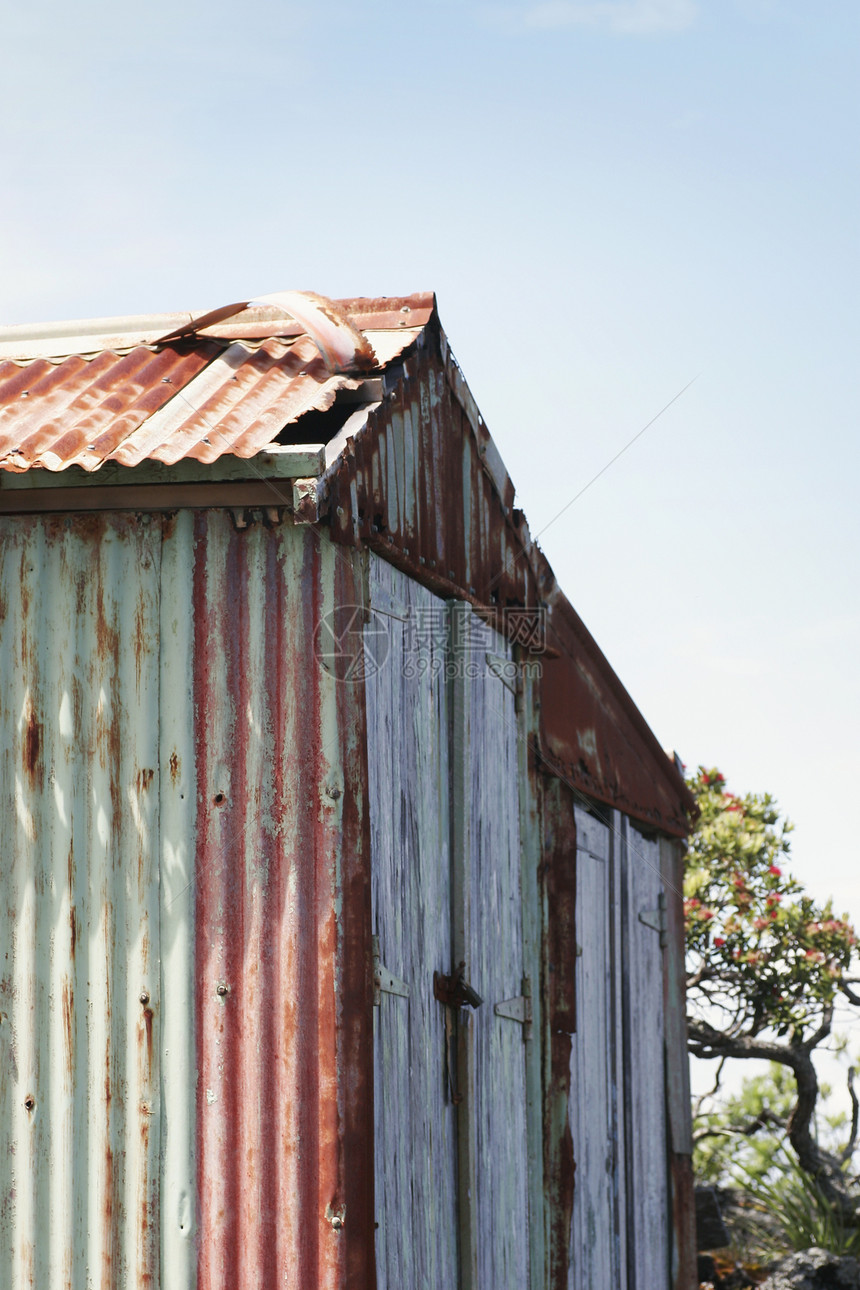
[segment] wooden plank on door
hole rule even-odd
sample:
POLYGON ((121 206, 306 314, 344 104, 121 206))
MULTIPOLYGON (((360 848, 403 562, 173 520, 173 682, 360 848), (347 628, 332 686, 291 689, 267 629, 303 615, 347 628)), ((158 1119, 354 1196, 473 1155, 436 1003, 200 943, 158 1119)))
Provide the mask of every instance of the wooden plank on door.
POLYGON ((624 849, 625 881, 625 1047, 628 1072, 626 1108, 628 1239, 629 1290, 667 1290, 669 1283, 669 1216, 667 1138, 665 1099, 663 961, 660 932, 650 925, 659 921, 663 888, 659 839, 645 838, 626 818, 622 824, 626 840, 624 849))
POLYGON ((529 1282, 528 1183, 529 1169, 526 1110, 524 1021, 496 1012, 496 1004, 507 1012, 526 1016, 525 998, 520 869, 518 724, 513 679, 517 671, 508 642, 469 611, 471 622, 469 658, 473 672, 470 684, 470 763, 471 935, 470 978, 485 1001, 470 1018, 475 1031, 475 1093, 478 1284, 481 1290, 523 1290, 529 1282))
POLYGON ((591 1290, 595 1285, 618 1285, 617 1207, 615 1178, 617 1113, 613 1091, 613 1000, 610 831, 607 824, 579 807, 575 808, 577 844, 577 908, 576 1026, 571 1055, 570 1115, 573 1138, 575 1173, 569 1284, 572 1290, 591 1290))
POLYGON ((444 1009, 433 996, 433 971, 451 970, 451 921, 448 717, 446 689, 447 606, 424 588, 375 556, 370 557, 370 617, 367 685, 368 758, 371 822, 373 923, 383 967, 408 986, 408 997, 382 991, 374 1011, 375 1161, 378 1290, 458 1285, 455 1106, 451 1103, 444 1009))

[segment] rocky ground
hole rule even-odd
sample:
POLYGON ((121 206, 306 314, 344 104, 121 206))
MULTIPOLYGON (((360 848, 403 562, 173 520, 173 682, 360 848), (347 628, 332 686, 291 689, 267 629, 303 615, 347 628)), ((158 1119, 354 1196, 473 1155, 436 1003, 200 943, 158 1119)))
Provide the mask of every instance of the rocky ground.
POLYGON ((733 1266, 726 1261, 706 1256, 700 1261, 701 1290, 749 1290, 753 1287, 763 1290, 860 1290, 860 1263, 855 1257, 834 1255, 824 1250, 814 1248, 785 1257, 763 1274, 756 1270, 747 1270, 738 1265, 733 1266))

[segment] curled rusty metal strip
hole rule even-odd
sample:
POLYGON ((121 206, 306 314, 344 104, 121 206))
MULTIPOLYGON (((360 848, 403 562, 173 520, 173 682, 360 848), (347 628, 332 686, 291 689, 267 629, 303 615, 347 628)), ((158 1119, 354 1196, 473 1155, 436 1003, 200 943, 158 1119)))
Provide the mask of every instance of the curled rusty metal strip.
POLYGON ((328 298, 309 291, 281 291, 220 307, 201 316, 159 339, 159 344, 166 344, 203 331, 236 316, 248 308, 257 305, 268 305, 283 309, 301 325, 318 349, 327 367, 332 374, 373 370, 377 365, 376 355, 370 342, 354 325, 344 311, 328 298))

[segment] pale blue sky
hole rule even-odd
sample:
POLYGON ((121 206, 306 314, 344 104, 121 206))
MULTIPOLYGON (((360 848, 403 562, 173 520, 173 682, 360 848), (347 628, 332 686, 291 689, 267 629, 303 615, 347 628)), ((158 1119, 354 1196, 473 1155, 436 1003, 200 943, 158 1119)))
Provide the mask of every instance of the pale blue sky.
POLYGON ((642 0, 529 4, 456 1, 227 5, 222 0, 129 7, 86 0, 73 7, 37 1, 0 8, 1 323, 205 307, 293 286, 338 295, 435 289, 450 341, 511 472, 535 532, 694 375, 697 382, 541 540, 560 580, 660 738, 690 762, 719 762, 736 790, 771 788, 797 822, 797 872, 860 922, 860 875, 852 821, 860 778, 858 550, 858 130, 860 7, 852 0, 642 0))

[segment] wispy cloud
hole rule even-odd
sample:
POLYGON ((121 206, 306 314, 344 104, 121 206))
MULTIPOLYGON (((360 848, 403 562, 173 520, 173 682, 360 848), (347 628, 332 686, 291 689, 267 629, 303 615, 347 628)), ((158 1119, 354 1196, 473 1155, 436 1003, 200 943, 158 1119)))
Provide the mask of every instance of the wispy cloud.
POLYGON ((520 11, 524 25, 531 28, 558 29, 569 27, 589 27, 606 30, 621 35, 643 35, 662 32, 677 32, 690 27, 698 16, 697 0, 544 0, 544 2, 530 5, 520 11))

